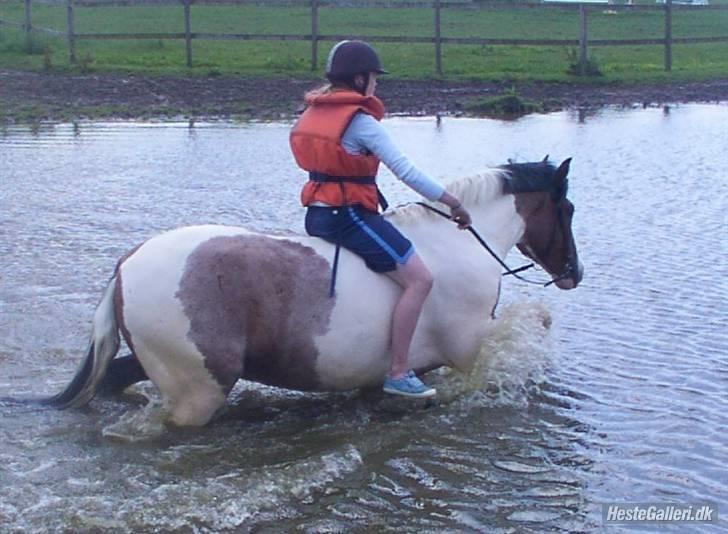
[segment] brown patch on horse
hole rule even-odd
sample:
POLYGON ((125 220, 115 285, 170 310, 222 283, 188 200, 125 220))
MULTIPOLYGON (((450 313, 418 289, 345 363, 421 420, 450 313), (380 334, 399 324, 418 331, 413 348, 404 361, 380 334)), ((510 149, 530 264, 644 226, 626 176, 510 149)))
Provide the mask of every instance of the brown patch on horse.
POLYGON ((547 208, 548 200, 548 194, 543 192, 515 193, 515 205, 517 213, 523 218, 526 227, 524 231, 524 236, 523 241, 530 244, 535 243, 546 243, 550 238, 552 231, 552 222, 553 212, 547 208))
POLYGON ((113 300, 114 312, 118 326, 127 345, 134 356, 135 352, 130 332, 125 324, 123 310, 124 305, 123 296, 123 285, 121 271, 121 267, 125 261, 131 257, 144 243, 144 242, 135 246, 120 258, 116 265, 114 273, 115 281, 113 300))
POLYGON ((318 352, 315 343, 315 337, 326 333, 335 299, 327 297, 330 269, 327 261, 310 248, 295 242, 260 236, 243 235, 214 237, 197 247, 188 258, 177 295, 191 324, 188 336, 204 357, 207 368, 223 387, 230 388, 240 378, 293 389, 308 390, 316 389, 319 383, 315 368, 318 352))
MULTIPOLYGON (((550 193, 546 192, 530 192, 515 194, 515 206, 517 211, 523 218, 526 226, 522 240, 516 245, 521 252, 541 265, 552 275, 558 275, 567 267, 564 262, 567 257, 567 247, 573 246, 573 239, 569 230, 571 226, 571 215, 561 207, 557 207, 551 199, 550 193), (560 227, 557 214, 557 209, 561 209, 564 217, 564 228, 560 227), (570 235, 563 235, 563 231, 567 231, 570 235)), ((569 202, 565 200, 560 202, 569 202)))
POLYGON ((125 323, 123 311, 124 304, 123 295, 123 285, 121 273, 122 272, 118 271, 116 277, 113 298, 114 311, 118 327, 126 343, 132 354, 136 356, 131 335, 125 323))

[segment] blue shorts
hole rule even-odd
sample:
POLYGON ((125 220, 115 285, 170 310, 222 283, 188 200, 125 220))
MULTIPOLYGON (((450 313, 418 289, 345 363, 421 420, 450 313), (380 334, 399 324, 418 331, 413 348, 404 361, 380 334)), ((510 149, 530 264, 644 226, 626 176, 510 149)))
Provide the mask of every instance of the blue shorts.
POLYGON ((320 237, 332 243, 336 243, 362 257, 369 268, 378 273, 394 271, 398 264, 404 264, 414 254, 415 250, 411 242, 380 214, 356 205, 332 208, 312 206, 308 207, 305 223, 306 232, 312 236, 320 237))

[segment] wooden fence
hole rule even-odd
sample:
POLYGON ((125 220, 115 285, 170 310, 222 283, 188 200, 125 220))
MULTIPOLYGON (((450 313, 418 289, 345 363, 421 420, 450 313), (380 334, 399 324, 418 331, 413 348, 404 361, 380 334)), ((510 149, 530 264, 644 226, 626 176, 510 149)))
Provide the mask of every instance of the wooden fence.
POLYGON ((674 5, 672 0, 665 0, 663 5, 641 5, 578 3, 561 3, 557 1, 546 3, 478 3, 436 0, 424 1, 392 1, 352 0, 343 4, 334 0, 315 0, 264 2, 257 0, 66 0, 67 27, 65 32, 52 29, 33 26, 31 18, 31 0, 24 0, 24 20, 23 24, 0 20, 0 24, 23 28, 28 39, 32 31, 62 36, 66 36, 71 64, 76 62, 76 40, 149 39, 180 39, 185 41, 187 67, 192 67, 193 40, 249 40, 311 41, 311 70, 317 69, 319 42, 356 38, 350 35, 320 34, 319 29, 319 9, 323 7, 334 8, 391 8, 432 9, 434 36, 368 36, 360 37, 370 42, 433 44, 434 50, 435 68, 438 75, 442 75, 442 45, 578 46, 578 67, 581 74, 585 74, 588 63, 588 47, 593 46, 615 46, 660 45, 664 47, 664 69, 670 71, 672 67, 672 49, 674 44, 688 44, 728 42, 728 36, 677 38, 672 35, 672 15, 674 10, 727 10, 728 5, 674 5), (529 9, 571 11, 577 10, 579 15, 579 35, 573 39, 509 39, 481 37, 447 37, 442 34, 441 14, 443 9, 461 9, 465 7, 480 9, 529 9), (310 7, 310 34, 230 34, 193 32, 190 12, 191 5, 246 5, 278 7, 310 7), (76 9, 94 7, 145 6, 148 5, 179 5, 184 11, 184 27, 182 33, 76 33, 74 29, 74 14, 76 9), (591 10, 605 10, 635 12, 644 11, 660 11, 664 13, 664 37, 644 39, 588 39, 588 17, 591 10))

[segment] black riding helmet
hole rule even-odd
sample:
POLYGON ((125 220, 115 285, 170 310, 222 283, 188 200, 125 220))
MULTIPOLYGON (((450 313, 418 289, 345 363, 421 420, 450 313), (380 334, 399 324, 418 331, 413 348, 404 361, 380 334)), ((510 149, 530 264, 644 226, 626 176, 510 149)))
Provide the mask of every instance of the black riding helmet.
POLYGON ((388 72, 382 68, 381 62, 375 50, 366 42, 355 40, 345 40, 336 44, 331 50, 329 54, 325 70, 326 76, 332 83, 341 82, 350 84, 355 76, 359 74, 367 75, 371 72, 375 72, 379 74, 387 74, 388 72))

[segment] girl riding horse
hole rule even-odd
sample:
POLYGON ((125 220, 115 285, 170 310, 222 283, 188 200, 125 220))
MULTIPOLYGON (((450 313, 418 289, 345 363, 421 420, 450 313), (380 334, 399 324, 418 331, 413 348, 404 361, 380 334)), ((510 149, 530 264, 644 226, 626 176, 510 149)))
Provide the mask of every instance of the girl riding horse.
POLYGON ((307 172, 309 179, 302 188, 301 201, 307 208, 305 225, 307 233, 337 244, 335 266, 340 245, 360 256, 372 271, 385 274, 402 288, 391 317, 390 368, 382 389, 388 393, 412 397, 429 397, 436 394, 435 389, 427 387, 414 373, 408 361, 408 355, 417 323, 433 284, 433 276, 409 240, 378 212, 379 204, 386 210, 386 204, 375 183, 379 163, 383 162, 400 180, 429 200, 442 202, 450 208, 452 218, 462 230, 471 224, 471 217, 460 201, 440 184, 416 168, 397 148, 380 122, 384 114, 384 105, 375 95, 378 74, 385 74, 377 53, 366 42, 346 40, 334 45, 328 57, 326 72, 330 85, 307 94, 305 98, 306 109, 291 131, 290 145, 298 165, 307 172))
MULTIPOLYGON (((35 402, 60 408, 84 406, 100 391, 119 391, 148 377, 158 388, 170 421, 178 425, 205 425, 224 404, 234 385, 241 379, 302 391, 340 391, 381 385, 390 369, 390 319, 402 290, 392 279, 376 274, 347 249, 340 252, 347 266, 340 274, 335 299, 327 295, 333 269, 334 246, 322 239, 299 235, 266 235, 235 226, 205 225, 178 228, 150 238, 120 259, 95 312, 89 346, 77 372, 63 391, 47 399, 0 399, 0 403, 35 402), (122 336, 131 353, 117 358, 122 336)), ((451 183, 447 189, 464 203, 477 226, 484 230, 480 240, 453 228, 451 221, 416 203, 389 211, 385 215, 407 234, 437 279, 416 326, 409 363, 418 374, 446 365, 469 373, 481 356, 484 338, 491 332, 504 266, 503 259, 514 246, 548 272, 556 288, 575 289, 584 275, 571 228, 574 207, 567 197, 569 163, 568 159, 557 167, 548 161, 508 165, 451 183)))

